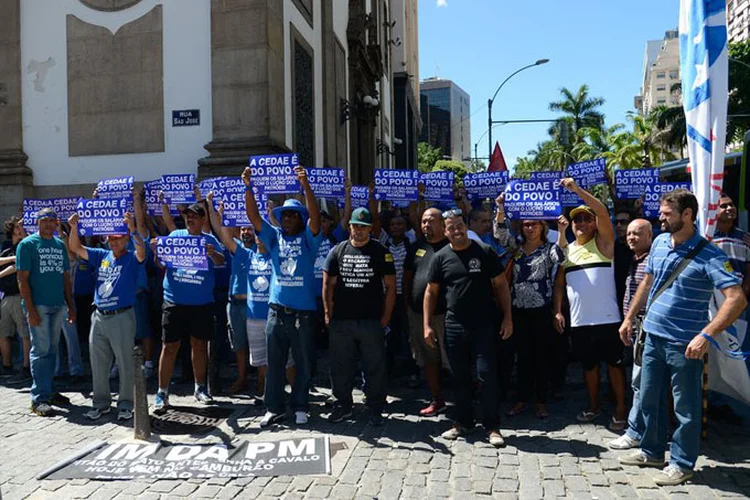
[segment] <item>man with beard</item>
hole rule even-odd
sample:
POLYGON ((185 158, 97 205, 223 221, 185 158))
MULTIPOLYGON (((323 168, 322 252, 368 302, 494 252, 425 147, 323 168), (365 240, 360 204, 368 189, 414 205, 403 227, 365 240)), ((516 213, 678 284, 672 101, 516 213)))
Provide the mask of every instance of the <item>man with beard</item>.
POLYGON ((427 287, 430 268, 435 254, 449 243, 445 235, 445 225, 441 212, 436 208, 429 208, 422 214, 421 229, 425 239, 421 239, 411 247, 404 264, 404 295, 408 303, 408 321, 410 333, 409 339, 413 357, 418 366, 424 370, 424 376, 432 397, 431 403, 420 411, 420 416, 431 417, 446 410, 446 406, 441 392, 440 373, 445 343, 445 296, 443 292, 437 302, 434 315, 430 319, 430 323, 437 336, 436 345, 429 346, 425 341, 423 329, 423 306, 425 291, 427 287))
POLYGON ((722 192, 719 202, 719 208, 717 212, 717 227, 712 242, 715 245, 726 253, 733 268, 742 281, 742 287, 746 296, 750 295, 750 248, 748 244, 749 234, 736 226, 737 214, 737 207, 731 197, 722 192))
POLYGON ((663 467, 668 430, 667 391, 671 384, 677 427, 672 436, 669 464, 654 478, 657 485, 678 485, 692 478, 699 451, 701 427, 703 357, 709 349, 712 337, 717 336, 735 321, 747 304, 740 282, 724 252, 710 244, 696 232, 695 223, 699 207, 696 197, 687 190, 678 189, 662 195, 659 218, 664 232, 655 239, 649 256, 645 277, 637 291, 619 331, 623 343, 630 346, 634 317, 649 297, 643 328, 647 333, 643 357, 641 378, 642 408, 645 426, 639 450, 620 458, 622 464, 655 467, 663 467), (709 322, 708 307, 715 288, 726 298, 713 319, 709 322), (664 293, 655 294, 684 260, 685 266, 664 293))
POLYGON ((453 427, 442 434, 443 439, 454 440, 464 435, 474 427, 475 420, 472 406, 472 367, 476 368, 477 379, 482 385, 481 403, 484 428, 490 444, 496 447, 504 446, 504 440, 498 428, 498 405, 497 348, 495 324, 492 312, 499 304, 504 314, 499 334, 505 341, 512 335, 513 329, 509 288, 498 255, 488 246, 468 238, 468 230, 460 210, 455 209, 442 213, 445 223, 445 234, 450 243, 436 253, 431 266, 423 306, 423 328, 425 341, 429 346, 437 347, 438 337, 430 322, 435 313, 441 290, 445 290, 446 304, 445 327, 446 349, 454 377, 455 391, 455 415, 453 427))

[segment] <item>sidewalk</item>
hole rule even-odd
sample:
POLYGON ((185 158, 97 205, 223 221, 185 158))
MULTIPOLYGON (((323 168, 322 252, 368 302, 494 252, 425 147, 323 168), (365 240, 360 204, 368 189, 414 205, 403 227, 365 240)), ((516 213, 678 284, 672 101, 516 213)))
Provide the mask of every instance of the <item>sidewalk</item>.
MULTIPOLYGON (((559 496, 578 499, 641 498, 708 499, 722 497, 747 497, 750 493, 750 428, 711 420, 707 439, 703 445, 696 478, 686 485, 659 489, 650 478, 658 471, 619 466, 616 453, 605 446, 615 435, 605 428, 612 409, 605 407, 597 425, 580 425, 573 418, 586 401, 583 386, 576 380, 577 366, 570 366, 570 384, 564 401, 549 404, 552 417, 544 421, 534 418, 533 411, 510 419, 504 418, 501 425, 508 447, 497 450, 488 445, 480 428, 466 440, 447 442, 438 435, 450 425, 445 416, 424 419, 414 415, 425 405, 426 390, 391 389, 387 417, 383 427, 368 427, 365 413, 355 410, 354 420, 333 426, 319 416, 329 412, 324 406, 325 395, 316 395, 310 423, 302 429, 295 428, 292 419, 272 430, 260 431, 258 424, 263 410, 253 405, 249 397, 217 398, 218 404, 235 408, 230 418, 206 436, 162 436, 170 442, 211 443, 241 439, 275 440, 290 436, 325 434, 331 435, 333 474, 327 477, 313 476, 198 480, 122 481, 37 481, 34 476, 95 440, 123 441, 132 438, 132 422, 118 426, 115 411, 94 423, 83 418, 91 403, 82 392, 65 392, 73 402, 53 418, 36 417, 29 412, 28 384, 21 386, 0 385, 0 490, 3 499, 32 498, 154 499, 187 497, 226 498, 420 498, 426 497, 535 499, 559 496)), ((194 405, 190 386, 178 387, 170 398, 173 405, 194 405)))

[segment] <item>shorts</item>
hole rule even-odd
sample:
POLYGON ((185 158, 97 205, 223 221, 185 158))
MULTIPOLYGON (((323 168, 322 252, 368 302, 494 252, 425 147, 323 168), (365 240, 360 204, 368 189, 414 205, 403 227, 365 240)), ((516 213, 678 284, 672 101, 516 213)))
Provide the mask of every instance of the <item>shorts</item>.
POLYGON ((227 314, 229 322, 229 338, 231 347, 233 352, 242 351, 248 348, 247 319, 247 300, 244 298, 231 298, 227 305, 227 314))
POLYGON ((620 323, 609 323, 611 324, 590 325, 571 328, 572 348, 586 371, 594 369, 602 360, 611 366, 620 367, 624 366, 624 353, 625 347, 620 338, 619 333, 620 323))
MULTIPOLYGON (((263 319, 261 320, 248 318, 246 323, 247 335, 247 340, 249 348, 249 364, 253 367, 258 367, 267 366, 268 362, 267 350, 266 329, 267 320, 263 319)), ((296 366, 290 349, 288 354, 288 358, 286 366, 287 369, 296 366)))
POLYGON ((423 325, 423 315, 415 313, 410 307, 407 307, 407 311, 409 327, 409 342, 414 360, 421 369, 427 364, 433 365, 440 364, 445 368, 450 368, 445 351, 445 340, 444 315, 434 315, 431 319, 430 323, 437 336, 437 347, 433 348, 429 347, 424 340, 423 325))
POLYGON ((185 338, 193 338, 204 341, 211 341, 214 337, 214 304, 212 303, 201 305, 180 305, 169 302, 165 300, 163 304, 162 313, 162 339, 163 343, 171 343, 180 341, 185 338))
POLYGON ((22 338, 29 338, 29 331, 27 322, 23 308, 21 303, 23 298, 19 295, 5 296, 0 302, 0 337, 13 338, 16 333, 22 338))

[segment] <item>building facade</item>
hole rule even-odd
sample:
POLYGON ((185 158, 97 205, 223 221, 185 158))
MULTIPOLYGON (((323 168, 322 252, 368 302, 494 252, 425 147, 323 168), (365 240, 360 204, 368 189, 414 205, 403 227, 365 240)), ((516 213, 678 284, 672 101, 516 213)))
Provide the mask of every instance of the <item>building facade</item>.
POLYGON ((727 27, 729 43, 740 42, 750 39, 750 0, 727 0, 727 27))
POLYGON ((392 28, 390 0, 36 0, 0 0, 0 60, 10 63, 0 65, 0 216, 16 212, 24 196, 45 197, 87 195, 97 180, 128 174, 146 182, 167 173, 198 173, 200 178, 240 174, 250 155, 297 151, 303 165, 343 167, 355 183, 369 181, 374 168, 391 164, 378 153, 378 144, 393 144, 393 61, 389 50, 392 28))
POLYGON ((670 30, 665 33, 664 39, 647 42, 644 58, 643 75, 643 82, 640 95, 635 97, 635 107, 640 114, 646 115, 653 108, 661 105, 670 106, 677 106, 681 104, 679 93, 672 92, 673 86, 680 83, 679 38, 678 30, 670 30))
POLYGON ((452 81, 435 78, 430 78, 420 82, 420 89, 422 129, 420 136, 420 142, 425 142, 434 147, 440 148, 444 157, 449 157, 454 160, 468 163, 471 157, 470 122, 470 98, 468 94, 452 81))

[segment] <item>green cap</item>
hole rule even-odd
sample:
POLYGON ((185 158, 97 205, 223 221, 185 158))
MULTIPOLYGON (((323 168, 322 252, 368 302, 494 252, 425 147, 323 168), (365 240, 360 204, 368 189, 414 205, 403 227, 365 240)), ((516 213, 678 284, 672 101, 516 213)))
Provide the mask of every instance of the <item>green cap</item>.
POLYGON ((365 208, 356 208, 352 213, 349 223, 352 224, 367 226, 372 226, 372 216, 369 210, 365 208))

